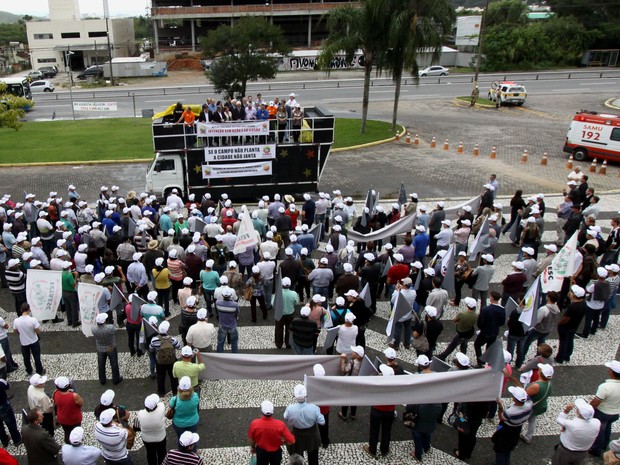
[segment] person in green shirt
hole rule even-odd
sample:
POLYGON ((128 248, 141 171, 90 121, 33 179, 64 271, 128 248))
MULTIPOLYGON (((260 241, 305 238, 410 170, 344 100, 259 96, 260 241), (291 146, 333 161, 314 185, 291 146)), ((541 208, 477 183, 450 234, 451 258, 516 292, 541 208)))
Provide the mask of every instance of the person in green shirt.
MULTIPOLYGON (((298 293, 290 289, 291 281, 288 277, 282 278, 283 312, 282 318, 275 323, 275 345, 279 350, 285 344, 286 348, 291 348, 289 339, 290 335, 290 325, 294 318, 295 307, 300 303, 298 293)), ((275 293, 272 299, 275 302, 275 293)))
POLYGON ((214 260, 210 259, 205 262, 205 269, 200 272, 200 277, 202 292, 205 299, 209 317, 213 317, 213 310, 212 308, 214 300, 214 290, 220 285, 219 281, 220 277, 219 273, 213 270, 214 260))
POLYGON ((201 386, 197 376, 205 370, 205 364, 201 362, 201 353, 196 349, 193 350, 190 346, 184 346, 181 350, 182 359, 174 363, 173 368, 173 376, 180 380, 183 376, 188 376, 191 381, 192 387, 199 397, 200 395, 201 386), (195 363, 191 362, 195 354, 196 358, 195 363))
POLYGON ((468 341, 474 336, 478 315, 476 311, 477 303, 476 299, 467 296, 464 300, 466 310, 458 313, 452 321, 456 323, 456 334, 443 352, 436 356, 444 361, 453 351, 460 343, 460 352, 466 353, 467 345, 468 341))
MULTIPOLYGON (((68 261, 63 262, 63 270, 61 275, 62 293, 62 299, 67 317, 67 325, 73 327, 77 327, 80 325, 79 304, 77 289, 78 275, 76 271, 71 269, 72 267, 72 262, 68 261)), ((59 321, 58 317, 54 317, 53 323, 59 321)))
POLYGON ((157 318, 157 325, 163 321, 165 316, 164 310, 161 306, 156 304, 157 295, 157 291, 150 291, 147 296, 147 303, 142 305, 141 310, 141 314, 143 318, 149 320, 149 317, 154 316, 157 318))

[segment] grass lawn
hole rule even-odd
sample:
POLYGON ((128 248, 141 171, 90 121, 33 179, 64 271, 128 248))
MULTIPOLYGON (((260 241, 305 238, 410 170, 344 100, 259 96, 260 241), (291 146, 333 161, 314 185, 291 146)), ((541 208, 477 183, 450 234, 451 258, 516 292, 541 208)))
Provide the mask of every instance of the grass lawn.
POLYGON ((26 122, 18 131, 0 129, 1 138, 3 142, 0 146, 0 163, 34 163, 125 159, 152 158, 153 154, 150 119, 146 118, 129 118, 111 119, 107 118, 71 121, 26 122))
MULTIPOLYGON (((0 164, 23 163, 71 162, 124 159, 150 159, 153 155, 153 149, 150 126, 151 120, 147 118, 126 118, 110 119, 106 118, 72 121, 27 122, 18 131, 0 129, 3 142, 0 146, 0 164)), ((334 148, 351 146, 388 138, 394 136, 389 123, 377 121, 367 121, 367 134, 360 134, 360 119, 337 119, 334 148)))
MULTIPOLYGON (((363 144, 392 137, 394 137, 396 131, 391 131, 391 123, 381 121, 371 120, 367 120, 367 131, 364 135, 360 133, 361 123, 361 119, 337 118, 335 124, 334 148, 339 148, 363 144)), ((401 131, 400 125, 397 132, 401 131)))
MULTIPOLYGON (((492 101, 485 98, 479 97, 476 102, 476 104, 482 104, 486 105, 495 106, 495 102, 492 101)), ((455 98, 458 100, 464 101, 468 103, 471 103, 471 97, 469 96, 460 96, 455 98)))

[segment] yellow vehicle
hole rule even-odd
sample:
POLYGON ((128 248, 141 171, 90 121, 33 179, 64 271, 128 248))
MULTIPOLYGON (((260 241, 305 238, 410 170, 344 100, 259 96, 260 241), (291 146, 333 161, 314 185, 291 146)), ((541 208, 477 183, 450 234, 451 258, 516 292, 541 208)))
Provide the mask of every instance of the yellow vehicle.
POLYGON ((514 104, 521 106, 524 104, 527 97, 527 92, 524 86, 511 81, 494 81, 488 92, 488 100, 495 102, 499 98, 500 105, 509 104, 514 104))

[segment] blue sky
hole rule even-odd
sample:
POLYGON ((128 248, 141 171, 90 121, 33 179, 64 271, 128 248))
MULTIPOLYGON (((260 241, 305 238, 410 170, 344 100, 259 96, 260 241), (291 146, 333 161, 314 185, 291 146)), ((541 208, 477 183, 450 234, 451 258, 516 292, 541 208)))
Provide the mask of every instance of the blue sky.
MULTIPOLYGON (((29 0, 25 2, 0 2, 0 11, 5 11, 20 15, 47 16, 49 13, 48 4, 48 0, 29 0)), ((111 16, 132 16, 145 15, 147 6, 150 7, 150 0, 108 0, 109 7, 111 16)), ((103 16, 103 0, 79 0, 80 11, 81 15, 88 14, 103 16)))

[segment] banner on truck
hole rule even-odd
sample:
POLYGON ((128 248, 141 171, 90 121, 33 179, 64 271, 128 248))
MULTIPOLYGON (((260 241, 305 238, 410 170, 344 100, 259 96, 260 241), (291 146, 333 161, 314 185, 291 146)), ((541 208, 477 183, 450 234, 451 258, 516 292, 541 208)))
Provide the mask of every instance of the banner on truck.
POLYGON ((208 162, 231 161, 243 161, 260 160, 275 159, 276 153, 276 144, 271 144, 267 145, 234 146, 212 147, 205 147, 205 161, 208 162))
POLYGON ((271 175, 273 174, 271 161, 263 161, 265 162, 216 165, 202 165, 202 175, 203 179, 214 178, 228 178, 252 176, 258 176, 271 175))
POLYGON ((269 121, 234 123, 204 123, 200 122, 196 123, 197 135, 199 137, 211 137, 234 136, 244 136, 265 135, 269 135, 269 121))

